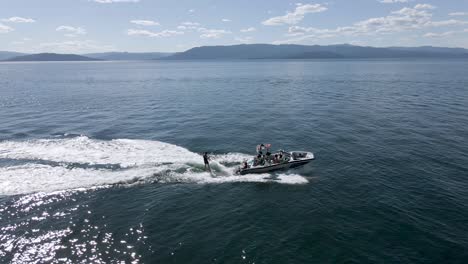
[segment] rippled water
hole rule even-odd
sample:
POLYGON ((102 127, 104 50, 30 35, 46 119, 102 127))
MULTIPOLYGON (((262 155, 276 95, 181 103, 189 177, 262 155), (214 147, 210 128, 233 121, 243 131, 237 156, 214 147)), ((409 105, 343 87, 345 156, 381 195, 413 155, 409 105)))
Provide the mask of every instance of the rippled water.
POLYGON ((462 263, 468 259, 468 77, 468 63, 461 60, 371 61, 331 61, 140 62, 32 63, 0 63, 0 263, 90 263, 116 263, 120 261, 139 263, 441 263, 462 263), (272 174, 238 176, 233 174, 235 166, 254 151, 258 142, 267 142, 278 148, 313 151, 318 159, 303 168, 272 174), (200 152, 211 152, 216 177, 204 172, 200 152))

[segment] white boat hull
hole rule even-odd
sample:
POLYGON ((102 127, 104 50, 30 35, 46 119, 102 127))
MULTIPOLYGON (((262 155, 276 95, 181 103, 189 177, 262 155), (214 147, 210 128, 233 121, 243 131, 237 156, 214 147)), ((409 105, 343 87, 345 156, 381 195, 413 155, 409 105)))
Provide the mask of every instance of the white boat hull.
POLYGON ((315 159, 313 153, 307 153, 307 156, 303 158, 295 159, 289 160, 291 161, 261 166, 257 166, 246 168, 239 168, 238 173, 242 175, 256 173, 266 173, 279 170, 282 170, 294 168, 307 164, 313 160, 315 159))

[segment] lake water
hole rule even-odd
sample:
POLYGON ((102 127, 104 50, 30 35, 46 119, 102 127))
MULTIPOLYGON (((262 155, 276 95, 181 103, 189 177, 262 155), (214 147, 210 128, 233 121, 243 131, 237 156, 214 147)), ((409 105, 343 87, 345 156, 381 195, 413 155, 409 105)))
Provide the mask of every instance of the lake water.
POLYGON ((22 63, 0 63, 0 263, 118 263, 303 263, 465 263, 468 259, 468 62, 461 60, 374 60, 286 61, 241 61, 22 63), (272 174, 238 176, 233 174, 235 166, 254 153, 258 143, 272 143, 274 148, 314 151, 317 159, 304 167, 272 174), (204 172, 200 152, 210 152, 216 177, 204 172))

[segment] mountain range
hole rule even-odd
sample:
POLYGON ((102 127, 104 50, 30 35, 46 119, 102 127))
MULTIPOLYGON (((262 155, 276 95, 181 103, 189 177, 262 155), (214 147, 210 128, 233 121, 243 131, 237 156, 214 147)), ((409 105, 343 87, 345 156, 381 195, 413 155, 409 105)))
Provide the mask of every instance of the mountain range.
POLYGON ((0 60, 6 60, 16 57, 26 55, 28 54, 16 52, 2 51, 0 51, 0 60))
POLYGON ((139 53, 123 52, 107 52, 103 53, 95 53, 83 54, 84 56, 97 59, 104 60, 151 60, 158 59, 172 55, 174 53, 156 52, 143 52, 139 53))
POLYGON ((99 59, 96 59, 79 55, 71 54, 66 54, 44 53, 40 53, 38 54, 24 55, 18 56, 11 58, 6 59, 6 61, 96 61, 99 59))
POLYGON ((341 45, 330 45, 326 46, 312 45, 313 46, 286 44, 282 45, 262 44, 240 44, 242 45, 218 46, 205 46, 193 48, 183 52, 174 53, 154 52, 137 53, 127 52, 112 52, 81 54, 83 55, 67 54, 44 53, 36 54, 27 54, 15 52, 8 52, 0 51, 0 60, 15 61, 65 61, 122 60, 208 60, 253 59, 368 59, 391 58, 468 58, 468 50, 461 48, 452 48, 425 46, 419 47, 390 47, 382 48, 357 46, 345 44, 341 45))
POLYGON ((243 45, 221 46, 205 46, 195 48, 163 58, 164 59, 181 60, 225 59, 309 59, 348 58, 350 59, 389 58, 468 58, 468 50, 460 48, 447 48, 431 47, 427 46, 423 47, 389 47, 385 48, 367 47, 348 45, 348 44, 323 46, 315 45, 311 46, 301 45, 296 45, 244 44, 243 45))

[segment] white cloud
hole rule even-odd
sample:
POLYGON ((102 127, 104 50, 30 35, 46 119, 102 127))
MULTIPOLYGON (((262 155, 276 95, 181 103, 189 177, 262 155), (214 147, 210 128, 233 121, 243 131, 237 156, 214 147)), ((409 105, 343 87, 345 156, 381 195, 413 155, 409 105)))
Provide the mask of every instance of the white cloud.
POLYGON ((27 43, 27 42, 31 40, 30 38, 25 38, 27 37, 23 38, 20 40, 13 41, 9 44, 14 45, 23 45, 27 43))
POLYGON ((233 32, 231 32, 223 29, 214 29, 198 28, 198 31, 202 33, 200 36, 200 38, 213 38, 215 39, 223 37, 225 34, 229 34, 233 32))
POLYGON ((272 42, 272 44, 282 44, 299 43, 305 40, 310 39, 321 39, 332 38, 336 36, 335 34, 327 34, 317 35, 311 34, 309 35, 305 35, 290 39, 285 40, 281 40, 272 42))
POLYGON ((80 27, 64 26, 60 26, 56 28, 56 31, 66 33, 65 36, 70 37, 75 37, 78 35, 84 35, 87 33, 85 29, 80 27))
POLYGON ((179 35, 183 35, 184 33, 184 32, 172 30, 163 30, 163 31, 156 33, 156 37, 169 37, 179 35))
POLYGON ((235 40, 242 43, 250 43, 253 39, 253 37, 236 37, 235 40))
POLYGON ((448 32, 438 33, 428 33, 424 35, 424 37, 429 38, 436 38, 450 36, 458 32, 452 31, 446 31, 448 32))
POLYGON ((199 28, 200 24, 201 23, 193 22, 184 22, 182 23, 177 28, 177 29, 182 30, 195 30, 199 28))
POLYGON ((288 32, 288 36, 295 36, 307 34, 314 34, 315 36, 335 34, 336 35, 354 36, 361 35, 385 34, 407 30, 413 28, 418 28, 430 22, 432 15, 424 11, 419 11, 415 9, 405 7, 402 9, 391 13, 391 15, 384 17, 369 18, 369 19, 357 22, 350 26, 340 27, 333 29, 320 29, 312 27, 306 28, 308 27, 291 26, 288 32))
POLYGON ((169 30, 164 30, 160 32, 154 32, 146 30, 132 29, 128 29, 127 34, 127 35, 132 36, 138 36, 157 37, 169 37, 179 35, 181 35, 185 33, 181 31, 169 30))
POLYGON ((136 3, 140 1, 141 0, 91 0, 89 1, 93 1, 95 2, 104 4, 117 3, 136 3))
POLYGON ((449 13, 449 16, 468 16, 468 12, 452 12, 454 13, 449 13))
POLYGON ((184 22, 180 24, 183 24, 181 25, 188 26, 200 26, 200 23, 194 22, 184 22))
POLYGON ((127 35, 134 36, 142 36, 155 37, 156 35, 156 33, 151 31, 146 30, 132 29, 128 29, 127 31, 127 35))
POLYGON ((11 44, 14 45, 23 45, 32 40, 33 39, 25 37, 20 40, 12 41, 11 44))
POLYGON ((156 26, 161 25, 158 22, 150 20, 131 20, 130 23, 131 23, 144 26, 156 26))
POLYGON ((289 25, 293 24, 297 24, 299 22, 304 18, 306 14, 311 13, 317 13, 326 11, 328 8, 320 4, 298 4, 293 12, 287 12, 287 14, 283 16, 279 16, 270 18, 262 22, 263 25, 273 26, 289 24, 289 25))
MULTIPOLYGON (((456 20, 436 21, 432 21, 432 14, 426 10, 434 8, 433 6, 425 4, 419 4, 412 8, 405 7, 397 11, 391 12, 391 15, 384 17, 371 18, 366 20, 355 23, 350 29, 349 32, 356 34, 373 34, 397 32, 419 29, 426 27, 434 27, 460 24, 464 24, 467 22, 456 20)), ((338 33, 347 27, 336 29, 338 33)))
POLYGON ((23 41, 13 41, 9 43, 12 45, 23 45, 26 43, 23 41))
POLYGON ((11 17, 6 19, 2 19, 3 22, 20 23, 32 23, 37 22, 34 19, 30 18, 17 17, 15 16, 16 17, 11 17))
POLYGON ((220 21, 225 22, 231 22, 231 20, 226 18, 224 18, 220 21))
POLYGON ((380 0, 381 3, 405 3, 409 1, 410 0, 380 0))
POLYGON ((30 38, 24 38, 21 40, 13 41, 9 44, 16 45, 23 45, 27 42, 31 40, 30 38))
POLYGON ((62 53, 85 53, 89 52, 110 51, 115 50, 114 46, 108 45, 103 45, 97 42, 90 40, 86 40, 82 41, 74 41, 54 42, 40 43, 37 51, 53 52, 62 53))
POLYGON ((284 43, 297 43, 312 38, 316 39, 343 36, 356 36, 369 35, 390 34, 398 32, 411 31, 437 27, 467 25, 468 21, 464 21, 451 19, 452 20, 433 21, 432 14, 429 10, 433 9, 433 6, 425 4, 419 4, 411 8, 406 7, 396 11, 391 12, 389 16, 372 18, 354 23, 350 26, 339 27, 332 29, 321 29, 310 27, 290 26, 287 36, 296 38, 278 41, 284 43))
POLYGON ((14 30, 14 29, 6 25, 0 23, 0 33, 8 33, 14 30))
POLYGON ((240 32, 245 33, 249 32, 253 32, 256 31, 256 28, 252 27, 248 27, 250 28, 241 29, 240 32))
POLYGON ((187 22, 183 22, 176 28, 179 30, 184 30, 190 32, 196 31, 201 33, 200 38, 213 38, 215 39, 223 37, 226 34, 230 34, 233 32, 222 29, 210 29, 202 27, 200 23, 196 22, 185 21, 187 22))
POLYGON ((418 4, 413 8, 418 9, 435 9, 435 6, 428 4, 418 4))
POLYGON ((429 26, 437 27, 444 26, 455 26, 464 25, 468 24, 468 21, 464 21, 451 19, 450 20, 438 21, 434 21, 430 22, 429 26))
POLYGON ((188 10, 188 13, 194 13, 195 11, 195 9, 192 9, 188 10))
POLYGON ((306 27, 294 26, 290 26, 288 30, 288 36, 295 36, 302 35, 306 33, 320 34, 325 33, 329 33, 333 30, 323 29, 319 29, 312 27, 306 27))

